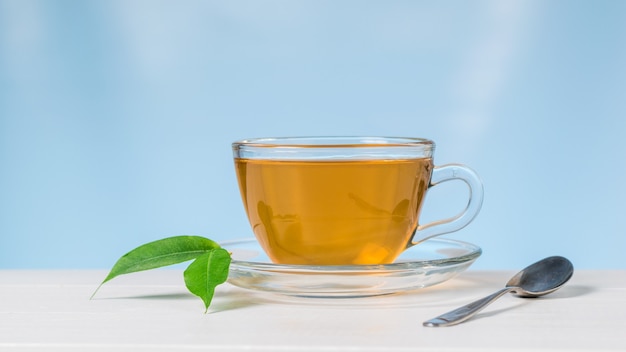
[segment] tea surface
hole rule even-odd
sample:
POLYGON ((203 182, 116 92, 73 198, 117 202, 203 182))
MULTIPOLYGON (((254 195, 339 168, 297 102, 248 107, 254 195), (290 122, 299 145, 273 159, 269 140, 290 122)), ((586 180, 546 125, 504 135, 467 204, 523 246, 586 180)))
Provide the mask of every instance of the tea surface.
POLYGON ((433 165, 431 157, 418 159, 327 161, 312 161, 237 159, 235 163, 243 202, 250 222, 257 239, 273 261, 278 263, 320 265, 353 264, 379 264, 392 262, 404 249, 417 225, 422 201, 428 186, 433 165))

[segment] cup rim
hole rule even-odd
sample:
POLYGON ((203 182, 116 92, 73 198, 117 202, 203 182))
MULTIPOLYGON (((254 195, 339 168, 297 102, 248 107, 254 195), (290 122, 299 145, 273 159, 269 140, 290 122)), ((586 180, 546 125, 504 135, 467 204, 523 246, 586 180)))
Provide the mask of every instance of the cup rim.
POLYGON ((289 136, 285 137, 268 137, 250 138, 238 140, 232 143, 233 147, 243 146, 261 148, 291 147, 294 148, 358 148, 381 147, 431 146, 434 146, 434 142, 428 138, 410 137, 380 136, 289 136))
POLYGON ((425 138, 409 137, 326 136, 316 136, 304 137, 272 137, 244 139, 232 143, 233 154, 236 159, 261 159, 284 160, 373 160, 406 159, 432 157, 436 144, 431 140, 425 138))

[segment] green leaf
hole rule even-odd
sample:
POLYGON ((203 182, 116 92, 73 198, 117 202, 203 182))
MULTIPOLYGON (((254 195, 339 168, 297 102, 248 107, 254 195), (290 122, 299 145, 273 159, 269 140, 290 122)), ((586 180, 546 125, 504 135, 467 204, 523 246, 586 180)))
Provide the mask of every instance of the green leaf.
POLYGON ((176 236, 159 240, 145 244, 134 249, 124 255, 116 262, 108 275, 96 290, 92 296, 93 297, 101 286, 108 281, 120 275, 152 269, 183 262, 194 259, 212 250, 221 248, 217 243, 209 239, 198 236, 176 236))
POLYGON ((199 296, 203 301, 205 305, 205 314, 214 296, 215 287, 227 281, 231 259, 229 252, 222 248, 216 248, 196 258, 184 272, 184 277, 185 283, 189 291, 195 295, 199 296))

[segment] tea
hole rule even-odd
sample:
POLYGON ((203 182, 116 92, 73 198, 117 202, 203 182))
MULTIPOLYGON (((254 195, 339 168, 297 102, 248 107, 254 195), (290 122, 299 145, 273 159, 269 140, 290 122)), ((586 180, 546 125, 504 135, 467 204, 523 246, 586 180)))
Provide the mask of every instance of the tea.
POLYGON ((273 262, 279 263, 327 265, 338 264, 380 264, 392 262, 407 246, 417 225, 422 201, 428 187, 433 167, 432 158, 323 161, 317 160, 276 160, 235 158, 236 169, 243 202, 252 228, 259 242, 273 262))

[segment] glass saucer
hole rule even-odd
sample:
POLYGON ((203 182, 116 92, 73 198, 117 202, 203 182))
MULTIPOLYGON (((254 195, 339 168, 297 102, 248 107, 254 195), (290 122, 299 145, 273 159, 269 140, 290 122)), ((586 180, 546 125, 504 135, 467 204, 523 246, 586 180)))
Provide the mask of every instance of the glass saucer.
POLYGON ((448 280, 469 267, 482 253, 481 248, 470 243, 450 239, 438 238, 428 240, 408 249, 392 264, 376 265, 339 265, 319 266, 275 264, 269 260, 255 239, 249 239, 226 242, 220 245, 232 253, 232 259, 228 282, 242 288, 287 295, 305 297, 319 297, 338 298, 374 296, 402 292, 432 286, 448 280))

